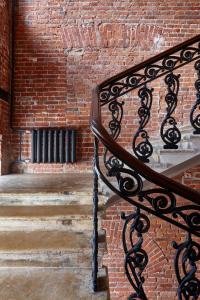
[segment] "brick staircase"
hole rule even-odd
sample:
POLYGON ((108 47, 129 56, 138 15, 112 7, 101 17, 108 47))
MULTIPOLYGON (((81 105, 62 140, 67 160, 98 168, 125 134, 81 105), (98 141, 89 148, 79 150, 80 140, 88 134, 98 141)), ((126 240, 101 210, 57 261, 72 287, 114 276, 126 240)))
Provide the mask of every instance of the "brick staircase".
POLYGON ((56 175, 52 176, 46 175, 8 175, 0 179, 0 284, 0 300, 45 300, 68 300, 79 299, 83 300, 108 299, 107 273, 105 269, 101 267, 101 260, 106 247, 104 231, 99 233, 99 292, 93 293, 92 289, 92 228, 92 208, 91 177, 79 175, 68 176, 56 175))

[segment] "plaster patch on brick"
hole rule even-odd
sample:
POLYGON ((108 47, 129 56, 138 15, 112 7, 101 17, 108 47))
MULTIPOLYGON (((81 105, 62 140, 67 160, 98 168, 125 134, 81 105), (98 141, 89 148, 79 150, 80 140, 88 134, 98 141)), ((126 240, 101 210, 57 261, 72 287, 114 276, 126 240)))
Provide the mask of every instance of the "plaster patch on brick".
POLYGON ((119 23, 105 23, 101 22, 97 24, 90 23, 87 25, 83 24, 71 26, 62 24, 61 29, 61 34, 64 46, 65 49, 78 48, 118 48, 122 48, 126 49, 131 47, 132 48, 137 46, 141 47, 145 49, 150 49, 151 46, 159 48, 163 44, 164 40, 162 36, 163 32, 163 28, 154 25, 142 24, 135 25, 119 23))

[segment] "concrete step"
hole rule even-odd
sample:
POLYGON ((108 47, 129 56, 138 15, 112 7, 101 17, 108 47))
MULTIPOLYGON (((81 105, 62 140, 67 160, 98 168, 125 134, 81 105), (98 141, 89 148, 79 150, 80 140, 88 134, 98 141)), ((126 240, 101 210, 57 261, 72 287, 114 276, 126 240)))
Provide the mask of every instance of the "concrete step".
POLYGON ((1 192, 0 195, 0 205, 23 205, 27 206, 32 205, 44 206, 53 205, 91 205, 92 201, 92 194, 90 193, 78 193, 80 194, 74 193, 69 193, 65 192, 61 193, 56 192, 50 193, 46 193, 38 192, 34 193, 22 192, 18 193, 14 192, 1 192))
MULTIPOLYGON (((0 250, 0 264, 1 268, 4 267, 48 267, 46 268, 53 267, 73 267, 88 268, 92 268, 92 249, 80 249, 75 252, 70 252, 70 250, 39 250, 31 251, 27 252, 26 250, 22 251, 4 252, 0 250)), ((105 252, 105 245, 100 244, 99 246, 98 259, 98 263, 100 267, 102 264, 102 259, 105 252)))
MULTIPOLYGON (((73 232, 68 230, 58 231, 46 231, 39 229, 41 230, 23 231, 25 230, 17 231, 0 231, 0 266, 34 266, 47 267, 74 266, 91 267, 92 263, 92 232, 90 231, 73 232)), ((102 265, 102 257, 106 250, 106 236, 105 231, 99 231, 99 265, 102 265)))
POLYGON ((159 150, 159 156, 156 154, 152 155, 155 157, 155 155, 157 156, 159 161, 158 162, 162 164, 166 164, 175 165, 183 162, 191 158, 197 154, 197 153, 198 152, 193 149, 161 149, 163 150, 159 150))
POLYGON ((104 300, 108 299, 108 293, 104 289, 102 292, 94 293, 92 291, 92 284, 91 271, 90 269, 74 268, 0 268, 0 300, 42 300, 46 299, 51 300, 93 300, 100 299, 104 300))
MULTIPOLYGON (((27 230, 34 230, 38 229, 45 230, 63 230, 80 231, 93 230, 93 221, 92 223, 93 216, 92 209, 92 205, 73 204, 67 205, 31 205, 27 206, 23 205, 11 205, 11 202, 10 205, 0 205, 0 231, 4 230, 6 231, 16 229, 20 231, 27 230)), ((103 211, 103 207, 101 204, 99 207, 99 217, 103 211)), ((99 220, 100 223, 100 217, 99 220)))
POLYGON ((45 230, 23 231, 25 230, 17 231, 0 231, 0 251, 8 251, 12 252, 17 251, 32 251, 45 249, 46 250, 51 250, 55 249, 64 250, 68 249, 75 252, 79 249, 90 249, 91 245, 91 232, 72 232, 64 230, 62 231, 49 231, 45 230))
MULTIPOLYGON (((57 250, 62 251, 67 250, 70 252, 77 252, 81 249, 91 249, 92 232, 88 231, 73 232, 68 230, 58 231, 37 230, 31 231, 23 231, 25 230, 17 231, 0 231, 0 252, 10 251, 11 252, 21 251, 25 252, 48 250, 57 250)), ((103 245, 105 244, 105 231, 101 230, 99 233, 99 243, 103 245)))

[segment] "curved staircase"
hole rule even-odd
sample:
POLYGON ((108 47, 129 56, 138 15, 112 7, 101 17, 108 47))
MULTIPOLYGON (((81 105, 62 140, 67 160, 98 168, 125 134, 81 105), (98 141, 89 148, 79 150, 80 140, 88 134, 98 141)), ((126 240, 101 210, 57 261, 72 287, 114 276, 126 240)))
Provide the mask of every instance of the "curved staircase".
POLYGON ((122 218, 124 222, 124 227, 122 233, 122 240, 124 251, 124 271, 133 290, 127 300, 143 299, 149 299, 144 287, 145 280, 143 273, 148 264, 148 254, 143 247, 143 236, 148 232, 151 225, 149 215, 150 214, 182 230, 185 234, 185 240, 173 241, 174 265, 174 270, 177 280, 177 299, 182 300, 199 299, 200 293, 199 267, 200 255, 200 193, 170 178, 176 176, 191 167, 198 164, 199 155, 200 117, 200 35, 193 38, 139 64, 101 83, 94 92, 91 113, 91 129, 94 135, 94 235, 93 239, 94 243, 93 271, 94 291, 98 286, 97 280, 98 268, 97 260, 98 254, 98 220, 97 216, 98 206, 99 179, 104 183, 103 188, 106 193, 110 195, 108 189, 112 192, 114 201, 122 198, 133 206, 133 213, 127 215, 122 212, 122 218), (176 111, 179 106, 179 92, 184 81, 181 76, 186 76, 189 67, 193 70, 192 75, 194 94, 196 99, 191 108, 189 119, 182 129, 179 129, 176 111), (157 98, 158 86, 162 80, 165 90, 166 113, 157 131, 155 140, 151 139, 151 129, 149 125, 151 118, 151 112, 154 101, 154 94, 157 98), (127 143, 127 138, 130 134, 130 125, 124 140, 122 134, 123 122, 126 106, 126 101, 137 98, 139 106, 132 117, 138 119, 138 128, 133 127, 131 145, 127 143), (137 97, 131 94, 136 90, 137 97))

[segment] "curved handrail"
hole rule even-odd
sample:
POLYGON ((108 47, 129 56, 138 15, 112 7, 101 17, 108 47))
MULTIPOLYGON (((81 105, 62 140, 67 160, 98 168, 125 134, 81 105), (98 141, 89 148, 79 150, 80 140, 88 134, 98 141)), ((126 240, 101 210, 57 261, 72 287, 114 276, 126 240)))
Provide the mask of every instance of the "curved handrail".
POLYGON ((108 150, 132 169, 136 171, 143 177, 147 180, 157 185, 191 201, 200 206, 200 193, 174 180, 156 172, 142 162, 140 161, 119 145, 109 134, 105 128, 102 124, 101 117, 100 105, 98 99, 99 89, 99 85, 93 92, 93 98, 91 108, 90 126, 93 133, 102 143, 108 150))
POLYGON ((100 90, 101 89, 114 81, 117 81, 129 75, 142 69, 147 65, 153 64, 158 61, 174 53, 184 49, 185 48, 199 41, 200 41, 200 34, 194 37, 167 50, 162 52, 161 53, 146 60, 145 61, 138 64, 137 65, 127 69, 108 79, 102 82, 99 86, 100 90))

